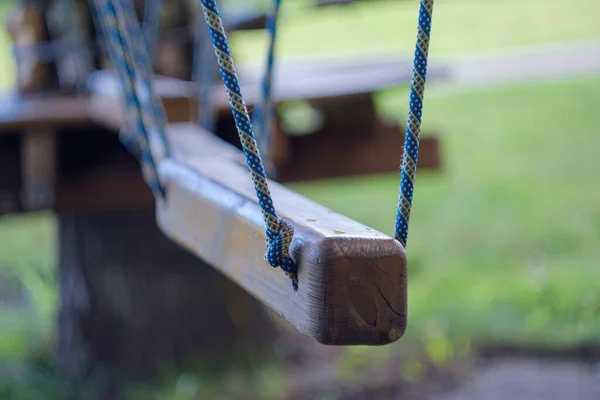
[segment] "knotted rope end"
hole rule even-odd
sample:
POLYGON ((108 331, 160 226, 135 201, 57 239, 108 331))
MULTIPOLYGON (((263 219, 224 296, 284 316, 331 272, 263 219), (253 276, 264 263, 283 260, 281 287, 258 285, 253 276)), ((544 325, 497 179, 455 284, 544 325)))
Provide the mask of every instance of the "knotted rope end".
POLYGON ((290 247, 293 237, 294 232, 293 228, 289 222, 283 220, 279 220, 279 229, 274 239, 269 243, 267 243, 267 251, 264 257, 265 261, 273 268, 281 268, 292 281, 294 291, 298 290, 298 283, 297 266, 295 262, 292 258, 289 252, 290 247))

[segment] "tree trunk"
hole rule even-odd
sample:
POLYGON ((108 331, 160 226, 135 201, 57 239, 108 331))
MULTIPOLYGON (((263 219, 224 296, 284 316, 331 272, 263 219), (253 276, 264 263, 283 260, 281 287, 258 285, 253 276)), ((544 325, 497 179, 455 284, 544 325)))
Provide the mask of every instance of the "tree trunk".
POLYGON ((164 237, 156 225, 153 212, 140 211, 91 214, 59 214, 60 260, 60 283, 61 303, 59 316, 58 360, 62 371, 74 378, 84 378, 99 371, 108 371, 111 376, 133 378, 148 377, 163 368, 183 369, 207 364, 212 369, 240 363, 256 363, 269 354, 275 335, 275 328, 265 308, 238 287, 208 266, 164 237))

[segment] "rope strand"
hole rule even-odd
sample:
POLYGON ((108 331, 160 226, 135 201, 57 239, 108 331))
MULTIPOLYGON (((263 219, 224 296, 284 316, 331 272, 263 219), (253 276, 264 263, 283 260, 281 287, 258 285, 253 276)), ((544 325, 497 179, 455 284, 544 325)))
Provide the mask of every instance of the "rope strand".
POLYGON ((265 67, 262 83, 262 99, 260 108, 254 110, 252 123, 256 130, 260 151, 268 157, 270 145, 270 138, 271 120, 274 113, 272 98, 272 83, 273 77, 275 48, 277 33, 277 25, 279 14, 281 0, 273 0, 273 7, 268 19, 266 28, 269 36, 269 42, 265 67))
POLYGON ((417 168, 422 112, 427 69, 427 61, 434 0, 420 0, 417 40, 414 57, 414 64, 410 92, 410 101, 401 171, 400 193, 399 197, 395 228, 395 238, 406 248, 409 222, 412 205, 415 175, 417 168))
POLYGON ((143 175, 156 196, 164 196, 164 190, 161 186, 157 170, 156 160, 161 158, 169 152, 164 134, 164 114, 160 113, 152 92, 148 74, 148 64, 137 66, 136 61, 143 61, 144 57, 137 53, 140 47, 136 48, 130 32, 136 29, 131 27, 138 19, 132 20, 129 9, 117 0, 94 0, 93 4, 97 22, 103 32, 110 58, 120 77, 126 107, 127 127, 133 133, 121 136, 127 147, 131 148, 134 139, 140 151, 143 175), (160 144, 154 137, 160 140, 160 144))
POLYGON ((204 22, 204 16, 202 8, 199 4, 196 11, 195 36, 193 66, 192 80, 196 83, 198 90, 198 124, 208 131, 212 131, 215 123, 215 113, 212 95, 213 82, 215 81, 214 63, 212 45, 209 33, 208 28, 204 22))
POLYGON ((273 267, 283 269, 291 279, 295 290, 297 289, 297 267, 289 252, 290 245, 293 237, 293 228, 289 223, 278 218, 269 189, 265 171, 260 155, 253 129, 243 97, 227 39, 215 0, 200 0, 218 62, 223 82, 226 88, 230 105, 243 149, 247 164, 250 170, 258 200, 266 227, 266 237, 267 251, 265 255, 265 261, 273 267))
POLYGON ((147 0, 144 5, 144 28, 147 48, 150 59, 154 58, 161 20, 161 13, 163 6, 163 0, 147 0))

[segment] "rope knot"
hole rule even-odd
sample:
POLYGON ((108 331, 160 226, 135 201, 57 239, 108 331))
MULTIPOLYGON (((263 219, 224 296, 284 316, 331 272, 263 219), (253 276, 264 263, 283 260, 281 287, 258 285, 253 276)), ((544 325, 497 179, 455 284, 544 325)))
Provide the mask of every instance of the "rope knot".
POLYGON ((293 286, 296 291, 298 287, 297 266, 291 257, 289 251, 294 232, 293 228, 289 222, 280 219, 278 225, 275 238, 271 241, 267 241, 267 251, 264 257, 265 261, 273 268, 281 268, 292 281, 293 286))

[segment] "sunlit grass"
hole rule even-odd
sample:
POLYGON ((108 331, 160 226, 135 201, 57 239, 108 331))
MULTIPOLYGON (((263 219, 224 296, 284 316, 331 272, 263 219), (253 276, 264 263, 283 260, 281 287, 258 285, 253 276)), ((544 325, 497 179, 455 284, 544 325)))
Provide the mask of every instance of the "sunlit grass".
MULTIPOLYGON (((436 0, 435 5, 430 52, 434 55, 477 51, 594 38, 600 38, 600 24, 597 19, 600 14, 600 2, 592 0, 436 0)), ((306 8, 299 10, 292 3, 287 9, 284 4, 279 25, 278 54, 282 56, 317 53, 394 51, 400 54, 412 54, 416 33, 416 24, 418 0, 392 1, 363 1, 352 6, 336 7, 320 10, 306 8)), ((262 59, 266 50, 266 35, 261 32, 244 32, 231 35, 235 38, 234 48, 237 56, 246 59, 262 59)))
POLYGON ((15 71, 14 64, 12 60, 12 53, 10 39, 4 25, 12 6, 12 1, 3 0, 0 4, 0 80, 0 91, 6 90, 14 84, 15 76, 15 71))

